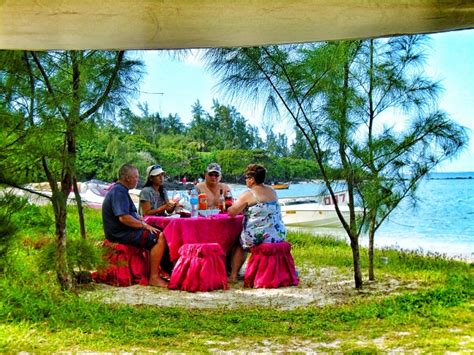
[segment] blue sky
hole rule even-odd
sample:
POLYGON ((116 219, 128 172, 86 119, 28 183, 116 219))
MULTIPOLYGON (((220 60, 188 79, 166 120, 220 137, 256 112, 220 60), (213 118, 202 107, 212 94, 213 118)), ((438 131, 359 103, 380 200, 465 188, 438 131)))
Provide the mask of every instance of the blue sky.
MULTIPOLYGON (((232 102, 226 99, 225 93, 219 90, 216 79, 203 68, 199 60, 191 58, 183 61, 174 60, 161 51, 146 51, 141 54, 146 66, 147 74, 144 78, 141 88, 141 94, 136 103, 141 102, 147 102, 151 112, 158 112, 162 114, 177 113, 185 124, 191 120, 191 107, 198 99, 206 111, 211 112, 212 100, 217 99, 221 104, 234 105, 250 124, 261 127, 262 119, 262 113, 260 109, 238 102, 232 102)), ((439 106, 449 114, 451 118, 468 129, 470 140, 469 147, 455 159, 440 166, 437 170, 445 172, 474 171, 474 30, 465 30, 431 35, 431 49, 428 54, 427 64, 425 68, 427 74, 434 79, 440 80, 444 89, 439 101, 439 106)), ((293 131, 289 123, 281 122, 274 127, 278 131, 293 131)))

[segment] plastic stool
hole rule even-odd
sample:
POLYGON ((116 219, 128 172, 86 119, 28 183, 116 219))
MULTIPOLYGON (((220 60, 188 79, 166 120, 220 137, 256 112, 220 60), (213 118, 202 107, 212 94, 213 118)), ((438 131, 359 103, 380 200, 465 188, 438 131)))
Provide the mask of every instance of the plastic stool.
POLYGON ((113 243, 105 240, 102 245, 106 250, 104 257, 105 261, 108 263, 107 267, 99 269, 91 275, 95 282, 104 283, 116 286, 130 286, 134 284, 148 285, 149 256, 148 251, 142 248, 137 248, 133 246, 117 243, 113 243))

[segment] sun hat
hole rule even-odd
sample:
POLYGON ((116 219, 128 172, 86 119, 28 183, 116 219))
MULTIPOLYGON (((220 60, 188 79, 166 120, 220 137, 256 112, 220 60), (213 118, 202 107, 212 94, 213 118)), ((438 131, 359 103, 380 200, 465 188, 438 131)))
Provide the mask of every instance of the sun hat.
POLYGON ((220 176, 221 174, 221 168, 219 164, 215 163, 212 163, 207 166, 206 173, 215 172, 217 172, 220 176))
POLYGON ((153 165, 148 167, 146 171, 147 173, 147 177, 152 176, 161 175, 159 174, 165 173, 165 172, 160 165, 156 164, 158 165, 153 165))

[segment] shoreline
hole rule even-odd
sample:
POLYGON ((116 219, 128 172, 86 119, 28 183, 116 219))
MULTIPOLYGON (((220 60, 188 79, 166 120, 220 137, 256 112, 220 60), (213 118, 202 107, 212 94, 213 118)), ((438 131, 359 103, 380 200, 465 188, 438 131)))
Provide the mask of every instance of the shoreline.
MULTIPOLYGON (((403 251, 409 251, 418 252, 423 255, 442 256, 471 263, 474 262, 474 248, 473 237, 470 233, 473 227, 469 227, 460 234, 456 234, 449 229, 434 229, 420 228, 422 225, 418 223, 419 218, 412 218, 411 223, 406 225, 395 228, 382 226, 376 235, 375 242, 376 249, 381 249, 388 248, 403 251)), ((291 226, 287 226, 288 230, 300 230, 318 236, 328 235, 338 237, 348 241, 347 236, 342 228, 301 227, 291 226)), ((39 205, 45 205, 51 202, 46 198, 35 195, 25 191, 13 188, 5 188, 0 191, 0 193, 9 192, 29 199, 31 203, 39 205)), ((240 184, 230 184, 232 190, 237 191, 245 189, 245 186, 240 184)), ((361 246, 367 247, 368 241, 366 236, 361 236, 360 241, 361 246)), ((300 193, 305 184, 296 191, 300 193)), ((413 215, 406 214, 406 218, 411 218, 413 215)), ((432 223, 439 223, 439 220, 433 220, 432 223)), ((451 220, 455 220, 455 216, 451 216, 451 220)), ((234 197, 239 196, 234 191, 234 197)), ((285 198, 282 195, 278 198, 285 198)), ((392 224, 397 220, 393 219, 392 224)))
MULTIPOLYGON (((388 249, 405 252, 415 252, 425 256, 438 256, 449 259, 470 263, 474 263, 474 251, 464 251, 471 245, 457 244, 459 245, 441 241, 424 240, 421 238, 404 239, 393 235, 382 234, 374 238, 375 249, 381 251, 384 249, 388 249)), ((349 245, 349 240, 345 231, 341 228, 312 228, 291 226, 286 229, 291 232, 300 232, 309 233, 316 237, 321 237, 328 236, 337 238, 346 241, 349 245)), ((361 247, 368 248, 368 239, 367 235, 362 235, 359 240, 361 247)))

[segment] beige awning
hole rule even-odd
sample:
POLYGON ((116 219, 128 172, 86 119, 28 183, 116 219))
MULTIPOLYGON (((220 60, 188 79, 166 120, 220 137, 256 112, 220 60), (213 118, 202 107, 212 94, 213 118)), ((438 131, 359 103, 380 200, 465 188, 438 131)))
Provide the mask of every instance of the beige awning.
POLYGON ((357 1, 343 0, 0 0, 0 49, 156 49, 242 46, 377 37, 405 34, 438 32, 462 29, 474 28, 474 1, 422 0, 361 0, 357 1))

